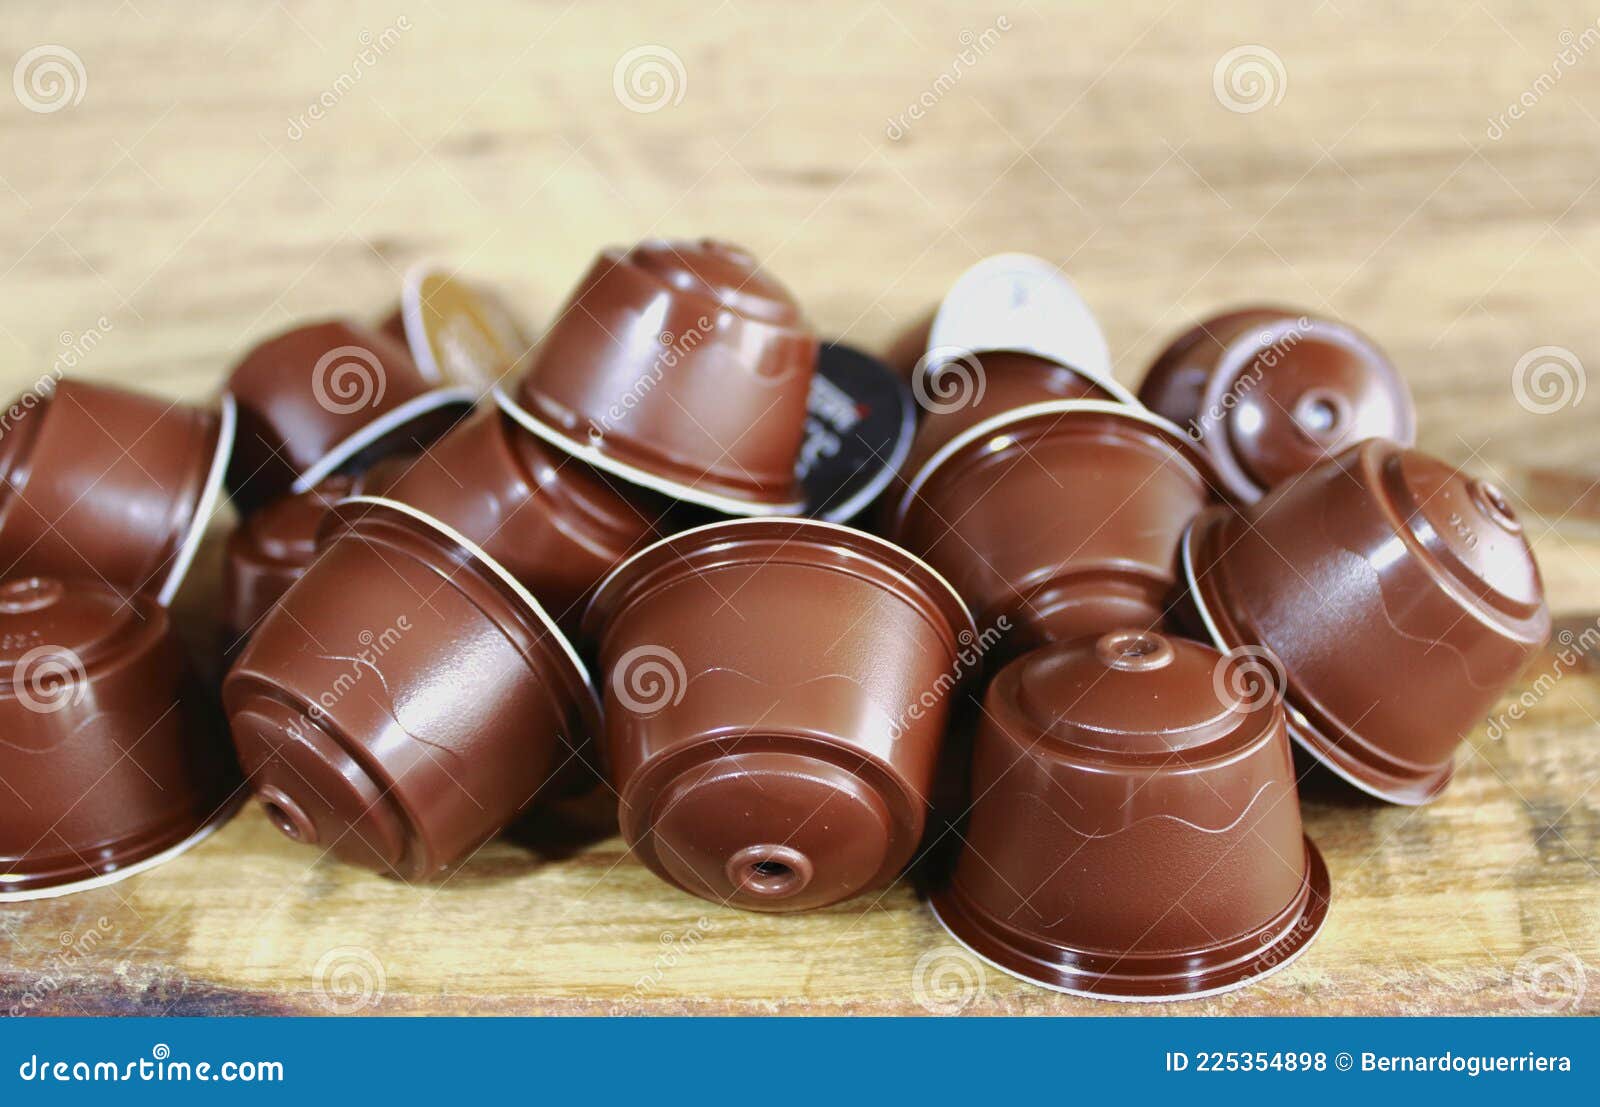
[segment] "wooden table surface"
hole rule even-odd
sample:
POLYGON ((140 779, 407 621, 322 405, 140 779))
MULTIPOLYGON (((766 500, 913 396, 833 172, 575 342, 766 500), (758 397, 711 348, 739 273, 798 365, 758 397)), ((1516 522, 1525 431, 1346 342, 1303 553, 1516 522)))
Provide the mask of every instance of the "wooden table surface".
MULTIPOLYGON (((207 395, 249 343, 310 315, 386 312, 409 261, 440 257, 504 288, 534 325, 547 319, 597 248, 654 234, 717 234, 748 245, 800 295, 823 332, 883 350, 977 257, 1023 249, 1062 263, 1098 312, 1125 382, 1186 322, 1222 306, 1265 298, 1353 320, 1391 353, 1416 392, 1423 446, 1509 487, 1533 537, 1560 629, 1580 644, 1600 613, 1600 452, 1582 367, 1600 364, 1594 299, 1600 243, 1600 30, 1590 7, 1541 3, 1093 4, 658 4, 640 12, 567 2, 230 5, 139 0, 90 6, 10 0, 0 32, 0 60, 18 66, 0 109, 0 377, 13 394, 53 368, 187 397, 207 395)), ((497 841, 443 885, 416 889, 310 856, 275 833, 253 807, 179 861, 99 892, 0 908, 0 1012, 653 1012, 1312 1013, 1600 1011, 1600 683, 1584 650, 1575 664, 1544 656, 1529 673, 1526 717, 1475 735, 1450 792, 1423 810, 1377 807, 1317 781, 1303 789, 1307 828, 1325 852, 1336 890, 1328 928, 1302 960, 1268 982, 1224 998, 1160 1008, 1099 1004, 1026 987, 957 953, 908 885, 800 918, 737 914, 671 891, 626 855, 602 804, 547 816, 532 846, 497 841)), ((205 592, 184 607, 192 638, 204 641, 205 592)))

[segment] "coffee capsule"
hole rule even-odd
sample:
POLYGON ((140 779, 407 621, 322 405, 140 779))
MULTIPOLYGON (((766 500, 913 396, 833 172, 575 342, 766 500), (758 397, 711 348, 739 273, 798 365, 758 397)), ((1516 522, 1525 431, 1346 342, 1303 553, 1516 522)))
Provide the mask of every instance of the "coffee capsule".
POLYGON ((157 865, 191 847, 221 824, 236 806, 232 796, 237 777, 203 691, 191 673, 165 608, 147 596, 121 594, 97 580, 23 576, 0 582, 0 792, 8 798, 0 804, 0 902, 57 895, 104 885, 157 865))
POLYGON ((504 407, 528 430, 573 456, 659 493, 734 515, 797 514, 806 506, 796 469, 819 344, 789 291, 761 269, 750 253, 716 241, 674 242, 651 240, 627 250, 606 250, 595 263, 542 341, 524 362, 520 383, 501 397, 504 407))
POLYGON ((1005 350, 1027 353, 1071 368, 1103 385, 1113 382, 1109 348, 1093 312, 1058 267, 1038 257, 1009 252, 985 258, 964 272, 945 295, 929 329, 927 365, 944 360, 941 350, 957 356, 964 352, 1005 350))
POLYGON ((556 793, 598 729, 598 705, 578 656, 532 596, 511 575, 458 532, 404 503, 356 496, 329 512, 317 561, 264 617, 223 684, 223 700, 235 745, 254 792, 275 826, 289 838, 408 881, 431 878, 460 861, 532 803, 556 793))
POLYGON ((403 345, 386 334, 352 322, 333 320, 294 328, 255 347, 232 372, 226 390, 239 404, 240 434, 227 482, 236 502, 247 512, 282 494, 304 492, 338 471, 358 471, 385 454, 421 448, 443 433, 470 408, 481 393, 476 388, 427 373, 414 362, 403 345))
POLYGON ((678 528, 673 501, 596 471, 528 434, 498 409, 492 406, 465 420, 418 458, 409 460, 390 481, 382 495, 414 506, 461 532, 520 581, 563 626, 575 629, 590 591, 627 555, 678 528))
POLYGON ((27 393, 11 406, 9 427, 0 439, 0 574, 96 578, 122 591, 147 593, 170 605, 186 575, 217 505, 235 441, 235 406, 226 396, 214 412, 112 387, 63 378, 47 394, 27 393))
POLYGON ((530 346, 513 314, 496 295, 461 278, 436 263, 418 263, 405 272, 399 306, 383 327, 384 332, 405 343, 422 374, 430 379, 451 381, 472 386, 480 397, 503 378, 530 346))
POLYGON ((1347 447, 1369 438, 1386 438, 1410 446, 1415 436, 1415 411, 1407 386, 1383 352, 1367 338, 1344 323, 1279 308, 1260 307, 1226 313, 1202 323, 1178 338, 1155 361, 1140 387, 1139 398, 1155 412, 1186 428, 1210 459, 1226 494, 1239 503, 1253 502, 1275 486, 1347 447))
POLYGON ((667 881, 707 900, 753 910, 796 911, 821 907, 888 884, 906 866, 922 833, 947 715, 983 645, 959 597, 931 569, 898 547, 849 528, 812 520, 738 520, 690 530, 639 552, 604 581, 585 616, 585 630, 598 641, 607 730, 603 749, 607 775, 619 794, 621 831, 642 861, 667 881))
POLYGON ((325 515, 335 503, 357 492, 357 479, 348 475, 333 475, 306 492, 281 496, 243 518, 229 537, 225 553, 222 595, 222 632, 224 655, 233 656, 265 613, 315 560, 317 536, 325 515))
POLYGON ((1284 668, 1290 735, 1323 765, 1364 791, 1395 803, 1417 805, 1437 797, 1452 777, 1454 753, 1463 737, 1490 714, 1496 702, 1548 639, 1551 622, 1537 565, 1507 496, 1492 483, 1463 475, 1441 460, 1374 439, 1323 462, 1239 515, 1218 508, 1198 516, 1184 541, 1184 562, 1192 596, 1208 634, 1224 650, 1269 649, 1284 668))
POLYGON ((846 523, 863 516, 891 483, 906 460, 916 429, 916 409, 908 384, 881 362, 841 343, 823 343, 809 393, 805 436, 796 468, 804 490, 807 515, 827 521, 846 523))
POLYGON ((973 807, 953 879, 931 901, 938 919, 958 941, 1001 970, 1051 989, 1108 999, 1169 1000, 1210 995, 1240 987, 1285 966, 1305 949, 1325 921, 1330 889, 1326 867, 1303 831, 1281 696, 1266 672, 1232 668, 1233 660, 1203 645, 1145 630, 1127 629, 1073 642, 1051 644, 1014 661, 997 674, 986 693, 972 764, 973 807))
POLYGON ((1210 502, 1209 469, 1180 429, 1138 407, 1089 399, 1031 405, 968 428, 938 451, 912 480, 888 531, 890 537, 924 559, 953 584, 972 609, 979 625, 1005 630, 997 659, 1007 658, 1041 643, 1082 637, 1124 626, 1156 627, 1172 603, 1178 578, 1178 544, 1188 520, 1210 502))
MULTIPOLYGON (((1023 407, 1060 400, 1093 399, 1140 406, 1131 393, 1109 378, 1100 382, 1065 365, 1034 354, 1005 350, 965 353, 920 367, 913 379, 917 401, 924 413, 908 456, 900 468, 899 497, 905 497, 909 481, 927 465, 928 461, 952 440, 970 428, 1023 407)), ((899 507, 898 503, 888 503, 891 513, 899 507)))

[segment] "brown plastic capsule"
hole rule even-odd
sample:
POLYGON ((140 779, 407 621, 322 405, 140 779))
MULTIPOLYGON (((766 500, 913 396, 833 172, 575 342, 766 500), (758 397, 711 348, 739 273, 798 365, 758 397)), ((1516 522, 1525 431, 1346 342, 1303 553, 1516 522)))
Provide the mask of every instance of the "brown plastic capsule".
POLYGON ((214 708, 191 673, 164 608, 146 596, 125 596, 94 580, 23 576, 0 582, 0 792, 9 798, 0 803, 0 901, 55 895, 99 886, 154 866, 189 848, 216 828, 237 807, 232 798, 238 775, 217 728, 214 708))
POLYGON ((1028 406, 969 428, 943 447, 914 477, 888 535, 929 562, 966 600, 981 627, 1001 626, 1006 638, 995 657, 1002 660, 1045 642, 1067 640, 1126 626, 1158 626, 1174 602, 1178 578, 1178 544, 1187 522, 1212 500, 1209 468, 1181 431, 1141 408, 1102 401, 1062 401, 1028 406))
POLYGON ((795 911, 821 907, 885 885, 907 865, 922 833, 947 717, 963 678, 975 663, 975 629, 960 599, 932 570, 901 549, 850 528, 810 520, 739 520, 687 531, 636 554, 603 583, 586 615, 585 628, 598 641, 606 719, 605 770, 619 795, 622 833, 644 863, 666 880, 704 899, 752 910, 795 911))
POLYGON ((293 840, 410 881, 429 879, 454 866, 531 804, 558 793, 583 765, 588 743, 598 728, 598 705, 578 655, 535 600, 510 574, 459 533, 406 504, 358 496, 336 506, 327 519, 319 557, 261 622, 223 684, 223 698, 235 746, 257 797, 277 828, 293 840))
POLYGON ((525 428, 566 453, 657 492, 733 515, 797 514, 805 507, 796 469, 819 344, 790 292, 758 266, 753 256, 738 247, 710 240, 672 242, 651 239, 628 250, 608 249, 599 257, 543 339, 523 364, 520 382, 500 401, 525 428))
POLYGON ((1415 436, 1415 412, 1408 388, 1388 358, 1372 341, 1347 324, 1281 308, 1255 307, 1228 312, 1205 321, 1176 339, 1155 361, 1139 388, 1139 399, 1157 413, 1186 428, 1210 460, 1227 495, 1236 502, 1252 503, 1272 488, 1341 450, 1369 438, 1387 438, 1410 446, 1415 436))
POLYGON ((226 396, 215 411, 106 386, 63 378, 47 395, 28 394, 12 405, 13 419, 0 440, 0 573, 95 578, 124 591, 147 593, 170 605, 184 579, 218 502, 235 439, 235 407, 226 396))
POLYGON ((998 673, 986 694, 972 764, 973 807, 952 881, 932 898, 937 917, 956 939, 1004 971, 1049 988, 1107 999, 1140 1000, 1180 999, 1226 992, 1283 967, 1302 952, 1324 922, 1329 898, 1328 871, 1303 831, 1281 697, 1268 672, 1232 669, 1233 660, 1206 646, 1138 628, 1050 645, 1017 659, 998 673))
POLYGON ((1401 804, 1424 804, 1442 793, 1453 773, 1454 755, 1464 735, 1481 722, 1550 636, 1551 621, 1537 564, 1507 496, 1490 481, 1466 476, 1437 458, 1375 439, 1322 463, 1240 514, 1217 508, 1197 517, 1184 542, 1184 565, 1203 626, 1221 649, 1268 649, 1284 667, 1290 736, 1321 763, 1365 792, 1401 804))

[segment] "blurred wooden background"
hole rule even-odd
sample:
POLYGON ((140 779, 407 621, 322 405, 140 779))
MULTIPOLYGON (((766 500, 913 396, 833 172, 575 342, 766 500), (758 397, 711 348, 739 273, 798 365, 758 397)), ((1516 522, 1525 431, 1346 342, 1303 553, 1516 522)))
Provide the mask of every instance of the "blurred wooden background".
MULTIPOLYGON (((309 315, 386 312, 409 261, 439 257, 504 288, 535 326, 550 316, 597 247, 650 235, 716 234, 746 244, 798 293, 824 333, 883 350, 977 257, 1020 248, 1061 262, 1099 314, 1125 382, 1197 315, 1262 297, 1353 320, 1391 353, 1416 391, 1423 446, 1499 479, 1521 499, 1563 628, 1580 635, 1600 611, 1600 448, 1582 366, 1600 366, 1594 299, 1600 252, 1600 27, 1591 8, 1557 3, 1088 4, 760 3, 612 5, 553 2, 204 4, 137 0, 88 6, 9 0, 0 39, 13 84, 0 99, 0 383, 14 394, 53 368, 190 397, 209 394, 248 344, 309 315)), ((103 892, 0 910, 0 1011, 853 1011, 1122 1012, 1028 988, 959 957, 907 887, 800 919, 716 910, 659 885, 610 838, 587 840, 603 813, 563 813, 539 850, 497 843, 441 888, 415 890, 307 858, 250 810, 181 861, 103 892)), ((1300 963, 1257 989, 1170 1011, 1306 1012, 1600 1010, 1599 688, 1585 662, 1496 739, 1479 735, 1446 799, 1420 812, 1372 807, 1329 788, 1307 790, 1307 826, 1327 854, 1336 889, 1329 928, 1300 963)))

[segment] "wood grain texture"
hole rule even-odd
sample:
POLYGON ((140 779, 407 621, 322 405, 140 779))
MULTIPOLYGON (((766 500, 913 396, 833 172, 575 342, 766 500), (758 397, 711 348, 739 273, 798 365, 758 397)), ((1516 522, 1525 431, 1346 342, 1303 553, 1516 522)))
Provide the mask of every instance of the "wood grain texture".
MULTIPOLYGON (((208 394, 249 343, 310 315, 384 313, 410 260, 439 256, 505 288, 534 324, 548 318, 597 247, 653 234, 717 234, 747 244, 800 295, 824 333, 885 349, 972 260, 1024 248, 1062 262, 1100 314, 1125 382, 1195 316, 1238 301, 1272 299, 1352 319, 1392 353, 1417 394, 1423 446, 1504 482, 1521 500, 1561 626, 1578 639, 1600 613, 1600 471, 1591 398, 1539 415, 1513 391, 1519 359, 1543 346, 1599 366, 1593 303, 1599 242, 1600 52, 1592 9, 1565 3, 1079 4, 654 4, 643 10, 553 2, 233 5, 147 1, 90 6, 12 0, 0 30, 5 65, 44 43, 68 47, 83 63, 82 101, 40 114, 0 87, 0 383, 15 393, 55 366, 188 398, 208 394), (646 44, 669 48, 682 63, 681 99, 648 113, 628 111, 612 87, 617 60, 646 44), (1266 47, 1283 65, 1259 111, 1230 112, 1213 89, 1217 62, 1238 46, 1266 47), (355 65, 365 42, 384 46, 372 65, 355 65)), ((327 1010, 380 964, 376 1012, 786 1012, 1173 1013, 1517 1012, 1539 1004, 1538 971, 1555 1008, 1600 1012, 1600 686, 1589 663, 1561 666, 1552 654, 1530 671, 1525 715, 1477 734, 1448 795, 1423 811, 1376 807, 1315 781, 1304 792, 1308 830, 1326 853, 1336 890, 1329 927, 1302 960, 1258 988, 1177 1008, 1122 1007, 1055 996, 959 960, 909 885, 799 919, 736 914, 671 891, 626 856, 601 803, 547 817, 524 840, 495 842, 443 886, 411 889, 295 850, 252 808, 181 860, 105 891, 0 909, 0 1011, 213 1013, 327 1010)), ((216 543, 183 610, 200 644, 216 543)))

